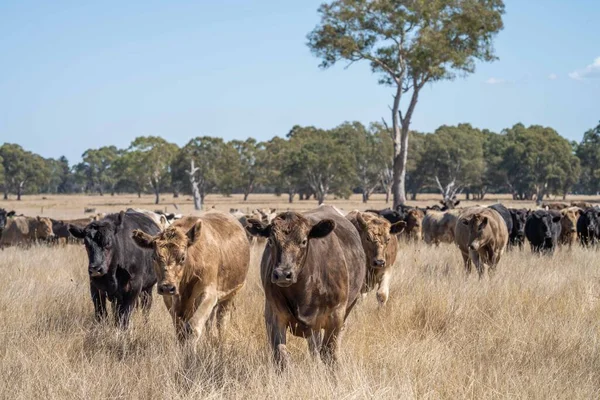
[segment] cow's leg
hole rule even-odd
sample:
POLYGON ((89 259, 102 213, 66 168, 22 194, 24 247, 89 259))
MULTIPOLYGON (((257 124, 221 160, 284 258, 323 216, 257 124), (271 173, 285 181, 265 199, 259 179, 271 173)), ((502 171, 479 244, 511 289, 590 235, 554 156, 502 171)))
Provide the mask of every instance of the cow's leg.
POLYGON ((277 318, 276 314, 272 311, 270 306, 266 303, 265 308, 265 315, 264 313, 267 337, 272 350, 273 359, 280 371, 285 370, 290 363, 291 358, 286 346, 287 335, 287 324, 279 318, 277 318))
POLYGON ((391 271, 392 270, 388 269, 384 271, 379 280, 378 289, 376 295, 378 302, 380 306, 384 306, 387 302, 389 297, 389 288, 391 277, 391 271))
POLYGON ((307 339, 307 340, 309 351, 312 357, 315 358, 319 356, 319 352, 321 348, 323 340, 323 338, 321 330, 314 330, 310 332, 312 333, 311 334, 307 339))
POLYGON ((329 325, 324 330, 323 343, 320 352, 322 361, 329 366, 334 367, 337 365, 337 354, 343 326, 344 316, 343 312, 336 311, 332 316, 329 325))
POLYGON ((478 273, 479 280, 480 278, 481 280, 484 270, 484 265, 480 257, 478 252, 473 250, 469 250, 469 255, 478 273))
POLYGON ((186 335, 193 333, 195 337, 193 342, 194 348, 200 338, 202 337, 203 331, 207 322, 211 316, 213 310, 217 304, 217 295, 214 291, 202 293, 198 299, 194 303, 195 310, 191 313, 191 317, 187 316, 184 328, 186 335))
POLYGON ((96 288, 90 283, 90 287, 91 297, 94 305, 95 313, 95 317, 98 322, 106 318, 107 314, 106 305, 106 294, 100 291, 96 288))
POLYGON ((140 291, 136 291, 134 292, 127 292, 123 293, 121 299, 116 300, 115 305, 115 312, 116 322, 119 327, 123 329, 127 329, 129 325, 130 317, 139 295, 140 291))
POLYGON ((152 287, 145 289, 140 293, 140 305, 144 314, 144 315, 147 319, 152 305, 153 300, 152 291, 152 287))
POLYGON ((472 267, 472 263, 470 258, 469 253, 468 253, 461 251, 461 254, 463 258, 464 266, 466 274, 468 275, 471 273, 472 267))
POLYGON ((231 317, 231 312, 233 308, 233 300, 227 300, 219 304, 217 311, 216 318, 216 323, 220 342, 224 342, 224 337, 227 326, 231 317))

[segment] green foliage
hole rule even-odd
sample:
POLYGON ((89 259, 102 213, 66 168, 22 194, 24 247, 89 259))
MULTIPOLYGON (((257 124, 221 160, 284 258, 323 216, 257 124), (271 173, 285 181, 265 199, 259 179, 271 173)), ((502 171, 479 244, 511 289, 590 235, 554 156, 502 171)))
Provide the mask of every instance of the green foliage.
POLYGON ((585 132, 582 140, 580 144, 575 146, 575 155, 579 158, 581 165, 581 178, 578 187, 579 190, 587 193, 597 193, 600 189, 600 122, 596 127, 585 132))
POLYGON ((48 178, 49 172, 46 162, 42 157, 38 155, 25 150, 20 146, 16 144, 4 143, 0 148, 0 159, 2 160, 3 180, 5 198, 7 198, 9 192, 16 193, 19 200, 26 189, 30 192, 37 192, 48 178))
POLYGON ((102 194, 107 190, 112 191, 118 179, 113 164, 119 159, 121 152, 114 146, 106 146, 98 149, 88 149, 82 156, 82 162, 75 166, 75 170, 78 181, 84 184, 85 190, 91 192, 96 191, 102 194))

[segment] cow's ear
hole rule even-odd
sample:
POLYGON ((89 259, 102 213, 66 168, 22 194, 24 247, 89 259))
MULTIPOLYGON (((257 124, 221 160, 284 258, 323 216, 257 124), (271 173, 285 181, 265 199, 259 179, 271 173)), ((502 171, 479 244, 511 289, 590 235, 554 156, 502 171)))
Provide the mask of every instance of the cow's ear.
POLYGON ((404 221, 400 221, 396 223, 391 225, 390 229, 390 233, 393 234, 399 234, 404 230, 406 226, 406 222, 404 221))
POLYGON ((462 219, 461 222, 465 225, 469 225, 469 220, 465 219, 462 219))
POLYGON ((135 229, 132 233, 132 238, 138 247, 143 248, 151 248, 153 247, 153 243, 154 237, 140 230, 135 229))
POLYGON ((580 208, 580 209, 577 210, 577 214, 580 216, 584 214, 584 210, 580 208))
POLYGON ((488 217, 484 217, 483 216, 482 221, 479 226, 479 229, 482 230, 488 225, 489 219, 488 217))
POLYGON ((40 221, 42 219, 40 218, 42 217, 38 216, 36 217, 37 221, 40 221))
POLYGON ((335 221, 329 219, 325 219, 320 221, 312 227, 309 233, 308 237, 312 239, 315 238, 322 238, 328 236, 335 228, 335 221))
POLYGON ((270 210, 271 214, 276 213, 277 209, 275 208, 271 208, 270 210))
POLYGON ((68 227, 68 229, 71 235, 77 238, 82 239, 85 237, 85 233, 84 229, 82 229, 74 225, 69 224, 68 227))
POLYGON ((439 203, 443 205, 445 205, 445 202, 442 200, 440 200, 439 203))
POLYGON ((366 230, 368 229, 368 225, 364 218, 360 212, 357 212, 356 214, 356 218, 359 225, 362 230, 366 230))
POLYGON ((188 231, 187 233, 188 241, 188 246, 190 246, 196 242, 200 238, 202 226, 202 221, 198 220, 188 231))
POLYGON ((559 221, 563 218, 560 216, 554 216, 552 219, 552 221, 556 223, 559 222, 561 222, 559 221))
POLYGON ((458 200, 454 202, 454 206, 458 206, 459 205, 461 201, 459 200, 458 200))
POLYGON ((125 211, 120 211, 117 218, 116 226, 118 226, 122 225, 124 219, 125 213, 125 211))
POLYGON ((163 228, 168 225, 168 220, 166 216, 163 214, 161 214, 160 217, 161 228, 163 228))
POLYGON ((7 217, 11 217, 15 216, 16 212, 15 211, 11 211, 7 213, 7 217))
POLYGON ((271 233, 271 225, 264 224, 263 222, 253 218, 247 219, 245 228, 248 233, 253 236, 269 237, 271 233))

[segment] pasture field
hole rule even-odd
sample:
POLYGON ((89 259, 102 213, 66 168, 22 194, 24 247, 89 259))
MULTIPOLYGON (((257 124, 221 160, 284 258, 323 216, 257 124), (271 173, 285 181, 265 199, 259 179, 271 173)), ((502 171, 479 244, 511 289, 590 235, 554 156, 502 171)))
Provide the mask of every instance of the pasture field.
MULTIPOLYGON (((271 364, 262 315, 264 302, 258 271, 262 248, 254 246, 248 281, 238 297, 225 343, 217 346, 203 339, 195 357, 178 350, 172 323, 160 296, 155 294, 153 307, 147 319, 139 312, 134 313, 131 329, 123 333, 109 323, 95 324, 87 277, 87 257, 83 246, 10 248, 0 251, 0 398, 21 399, 176 399, 199 398, 256 399, 260 398, 323 399, 498 399, 511 398, 546 399, 600 399, 600 253, 578 247, 560 250, 552 257, 533 256, 529 250, 507 252, 493 277, 478 280, 475 272, 466 278, 458 248, 445 244, 436 249, 424 245, 401 243, 387 307, 379 309, 373 292, 351 312, 342 342, 340 365, 335 374, 309 356, 305 340, 289 337, 288 346, 294 362, 289 370, 279 375, 271 364)), ((23 214, 68 218, 82 217, 84 207, 96 207, 98 212, 110 212, 133 206, 155 209, 151 197, 121 196, 49 196, 45 200, 36 195, 21 202, 5 201, 0 206, 23 214)), ((245 206, 238 197, 209 196, 207 205, 222 210, 271 206, 287 210, 286 198, 255 194, 245 206)), ((346 210, 366 208, 358 198, 328 202, 346 210)), ((292 203, 294 209, 313 208, 315 201, 292 203)), ((180 212, 190 213, 192 205, 183 199, 178 204, 180 212)), ((383 208, 383 199, 378 196, 367 207, 383 208)), ((440 197, 431 195, 418 204, 432 204, 440 197)), ((175 211, 169 195, 164 195, 169 213, 175 211)), ((499 199, 512 206, 507 196, 499 199)))

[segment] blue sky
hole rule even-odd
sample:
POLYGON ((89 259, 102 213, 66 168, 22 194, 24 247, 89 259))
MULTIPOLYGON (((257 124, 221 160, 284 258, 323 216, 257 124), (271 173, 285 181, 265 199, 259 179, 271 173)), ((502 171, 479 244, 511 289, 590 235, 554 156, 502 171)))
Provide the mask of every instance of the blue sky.
MULTIPOLYGON (((342 65, 323 71, 306 46, 306 34, 318 23, 317 7, 322 0, 283 1, 275 0, 255 1, 239 0, 91 2, 75 1, 0 1, 0 142, 15 142, 46 157, 67 156, 71 162, 78 162, 84 150, 110 144, 126 148, 135 136, 160 135, 181 146, 194 136, 211 135, 228 139, 254 137, 263 140, 286 133, 296 124, 329 128, 349 119, 366 123, 388 118, 391 89, 379 85, 367 65, 356 64, 345 70, 342 65)), ((467 78, 426 86, 414 116, 412 129, 428 132, 443 124, 468 123, 497 132, 518 122, 551 126, 568 139, 577 140, 600 120, 600 2, 593 0, 506 0, 505 28, 495 41, 499 62, 478 65, 476 73, 467 78)))

